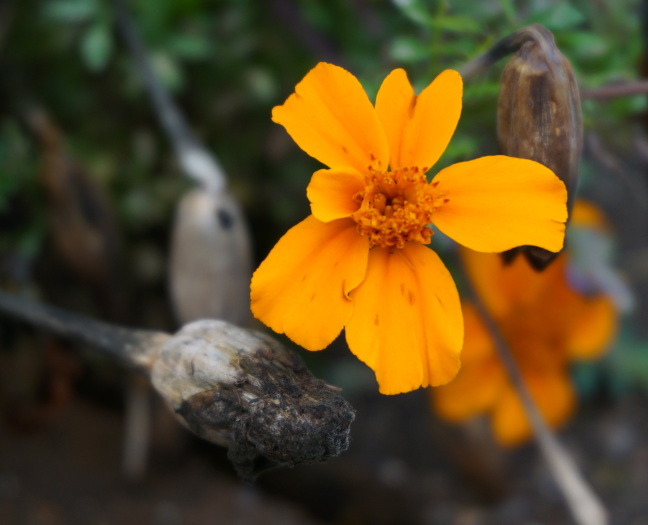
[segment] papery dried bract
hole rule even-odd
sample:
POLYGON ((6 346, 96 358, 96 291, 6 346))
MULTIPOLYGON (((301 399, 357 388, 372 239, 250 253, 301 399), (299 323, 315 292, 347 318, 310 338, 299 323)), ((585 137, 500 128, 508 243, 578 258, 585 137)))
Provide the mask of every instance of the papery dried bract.
MULTIPOLYGON (((582 119, 579 89, 570 64, 557 47, 552 34, 545 28, 536 24, 523 29, 508 37, 518 49, 503 71, 498 105, 498 141, 501 152, 507 155, 534 160, 550 168, 566 185, 568 192, 568 208, 570 212, 574 200, 582 147, 582 119)), ((536 269, 543 269, 555 258, 556 254, 534 246, 525 246, 505 253, 505 258, 511 259, 521 251, 536 269)))
POLYGON ((251 274, 252 256, 248 230, 240 206, 228 191, 209 191, 203 188, 195 188, 184 195, 178 203, 174 224, 171 246, 169 280, 173 307, 177 318, 183 323, 198 319, 222 319, 240 326, 247 326, 251 320, 248 290, 251 274))

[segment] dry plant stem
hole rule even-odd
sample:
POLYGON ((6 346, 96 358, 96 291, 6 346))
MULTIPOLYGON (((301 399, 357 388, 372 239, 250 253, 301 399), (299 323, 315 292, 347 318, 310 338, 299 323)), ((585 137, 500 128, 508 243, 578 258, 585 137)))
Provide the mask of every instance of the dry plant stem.
POLYGON ((518 51, 522 45, 529 40, 529 36, 525 28, 499 40, 486 52, 467 63, 459 69, 459 73, 465 82, 477 76, 488 69, 492 65, 501 59, 518 51))
POLYGON ((604 100, 615 98, 637 95, 648 94, 648 81, 637 81, 633 82, 623 83, 597 87, 598 88, 581 89, 581 97, 585 99, 604 100))
MULTIPOLYGON (((516 52, 526 41, 526 35, 522 32, 516 32, 495 43, 493 47, 481 55, 472 60, 459 69, 460 74, 465 82, 477 76, 485 71, 496 62, 505 57, 516 52)), ((581 99, 604 100, 637 95, 648 94, 648 80, 637 81, 603 86, 595 88, 581 89, 580 92, 581 99)))
POLYGON ((150 365, 151 352, 170 336, 161 332, 125 328, 105 323, 77 314, 71 313, 55 307, 41 304, 4 292, 0 290, 0 312, 4 312, 10 316, 55 333, 63 337, 99 348, 126 366, 140 371, 148 369, 150 365))
POLYGON ((193 135, 189 126, 151 66, 151 61, 123 0, 113 0, 118 28, 124 39, 142 78, 159 120, 174 148, 179 165, 185 175, 198 183, 198 187, 186 193, 179 200, 173 226, 169 271, 169 281, 174 312, 182 323, 197 319, 222 319, 240 326, 250 325, 249 283, 252 273, 252 258, 251 239, 242 209, 234 195, 227 191, 225 177, 216 157, 193 135))
POLYGON ((187 176, 198 182, 202 186, 211 192, 217 193, 223 190, 226 184, 222 169, 216 160, 197 139, 192 132, 167 91, 158 80, 153 70, 145 48, 123 0, 112 0, 117 18, 117 26, 134 57, 138 68, 141 72, 146 88, 153 100, 154 105, 163 127, 174 147, 182 168, 187 176))
POLYGON ((123 471, 130 480, 139 480, 143 478, 146 472, 148 454, 149 450, 150 432, 151 425, 150 386, 140 375, 132 373, 128 378, 126 387, 127 395, 125 407, 126 413, 126 420, 124 426, 124 433, 122 463, 123 471))
POLYGON ((329 62, 344 67, 344 59, 332 43, 326 38, 303 16, 301 11, 294 2, 287 0, 273 0, 270 3, 271 8, 276 17, 284 26, 292 37, 297 39, 310 54, 322 61, 329 62))
POLYGON ((265 334, 240 328, 223 320, 202 320, 189 323, 174 335, 118 327, 10 295, 0 290, 0 312, 63 336, 99 348, 128 366, 143 372, 182 424, 203 439, 228 448, 228 455, 241 477, 252 480, 262 471, 279 466, 324 461, 341 453, 349 447, 350 426, 355 416, 354 410, 340 394, 340 390, 314 377, 296 354, 265 334))
POLYGON ((533 400, 524 382, 507 343, 497 325, 475 291, 471 289, 471 298, 495 343, 496 350, 521 401, 532 428, 536 440, 554 478, 565 498, 575 521, 580 525, 608 525, 608 514, 601 502, 580 473, 572 458, 548 427, 533 400))

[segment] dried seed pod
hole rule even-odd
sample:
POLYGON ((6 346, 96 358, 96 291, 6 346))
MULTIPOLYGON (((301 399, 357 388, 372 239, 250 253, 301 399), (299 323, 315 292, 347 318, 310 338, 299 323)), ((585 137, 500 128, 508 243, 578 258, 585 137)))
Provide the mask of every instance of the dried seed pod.
MULTIPOLYGON (((569 61, 562 55, 556 45, 552 34, 545 28, 536 24, 522 29, 505 39, 508 43, 507 49, 517 48, 515 55, 509 60, 502 74, 498 105, 497 128, 500 151, 506 155, 534 160, 550 168, 566 185, 568 192, 568 209, 570 213, 574 201, 583 140, 581 107, 579 89, 569 61)), ((518 253, 522 252, 537 270, 543 269, 558 255, 537 247, 525 246, 506 252, 505 258, 512 259, 518 253)))
POLYGON ((242 326, 249 325, 251 318, 249 299, 249 284, 252 272, 252 259, 249 235, 242 212, 235 199, 227 191, 209 192, 201 188, 197 188, 184 195, 178 205, 172 237, 170 275, 170 285, 174 308, 177 318, 183 323, 202 318, 222 319, 242 326))
POLYGON ((174 336, 165 341, 152 362, 151 379, 154 386, 171 407, 180 421, 202 438, 229 448, 228 456, 242 477, 251 480, 263 471, 277 466, 320 461, 336 456, 348 448, 350 427, 355 415, 353 409, 341 396, 338 389, 311 375, 299 357, 268 336, 258 332, 242 329, 221 320, 201 320, 186 325, 174 336))
POLYGON ((353 409, 336 388, 313 376, 295 353, 266 334, 238 327, 223 320, 200 320, 186 325, 174 335, 160 332, 127 328, 109 324, 0 291, 0 316, 4 314, 73 340, 98 348, 124 365, 147 375, 156 389, 183 425, 202 438, 228 448, 228 456, 242 477, 252 479, 269 468, 324 461, 345 451, 349 445, 351 424, 356 416, 353 409))

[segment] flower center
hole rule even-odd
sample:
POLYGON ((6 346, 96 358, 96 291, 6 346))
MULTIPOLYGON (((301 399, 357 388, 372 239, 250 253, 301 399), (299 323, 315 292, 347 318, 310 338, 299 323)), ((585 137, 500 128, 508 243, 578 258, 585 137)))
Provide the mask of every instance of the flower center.
POLYGON ((391 248, 403 248, 406 242, 418 242, 427 245, 431 240, 433 231, 429 228, 434 210, 447 201, 444 196, 435 191, 436 184, 427 182, 425 175, 426 170, 414 166, 393 171, 385 172, 372 169, 366 177, 366 185, 364 190, 357 193, 354 198, 361 206, 352 216, 357 224, 358 232, 369 239, 370 245, 391 248))

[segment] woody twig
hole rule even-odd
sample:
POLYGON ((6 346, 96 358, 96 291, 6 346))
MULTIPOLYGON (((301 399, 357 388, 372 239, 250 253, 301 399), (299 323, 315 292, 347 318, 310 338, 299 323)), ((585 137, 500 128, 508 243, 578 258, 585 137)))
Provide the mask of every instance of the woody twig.
POLYGON ((495 344, 496 351, 523 406, 533 431, 536 441, 554 479, 561 490, 576 522, 580 525, 606 525, 608 521, 608 515, 602 503, 582 475, 570 455, 546 424, 527 388, 509 347, 497 324, 474 289, 471 294, 471 298, 495 344))

